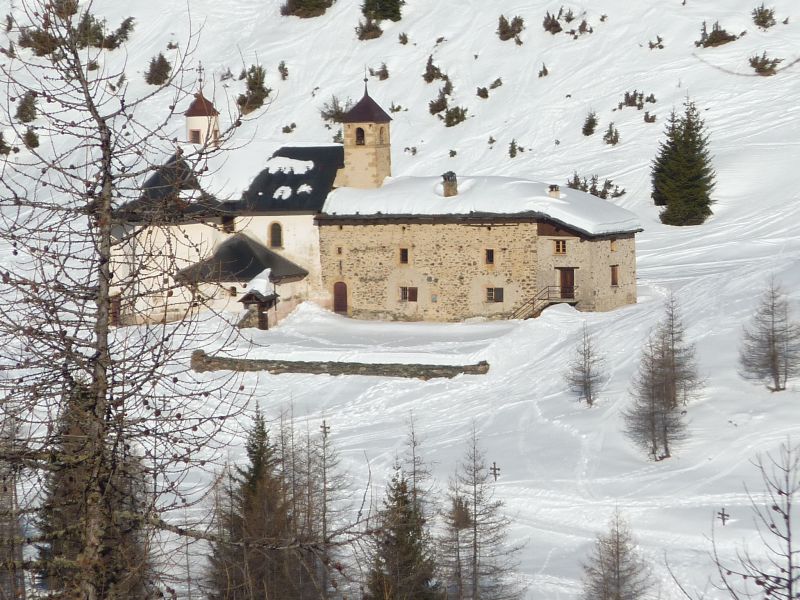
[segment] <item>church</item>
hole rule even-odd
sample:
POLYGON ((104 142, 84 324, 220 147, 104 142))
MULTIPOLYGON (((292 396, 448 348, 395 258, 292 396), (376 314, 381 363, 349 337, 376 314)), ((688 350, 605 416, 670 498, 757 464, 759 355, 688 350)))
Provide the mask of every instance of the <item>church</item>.
POLYGON ((456 321, 472 318, 529 318, 554 303, 568 303, 583 311, 608 310, 636 302, 635 234, 641 230, 635 215, 607 201, 579 191, 519 178, 462 176, 449 171, 440 177, 392 177, 391 117, 371 98, 365 86, 363 98, 343 116, 343 144, 283 147, 275 152, 236 200, 220 201, 200 188, 197 164, 187 164, 192 148, 219 144, 218 110, 200 91, 185 113, 187 152, 178 152, 143 183, 141 197, 119 208, 117 232, 119 259, 115 268, 124 271, 136 263, 138 271, 128 289, 117 289, 111 313, 119 324, 172 321, 201 308, 223 311, 249 309, 243 325, 268 328, 308 299, 345 316, 370 319, 456 321))

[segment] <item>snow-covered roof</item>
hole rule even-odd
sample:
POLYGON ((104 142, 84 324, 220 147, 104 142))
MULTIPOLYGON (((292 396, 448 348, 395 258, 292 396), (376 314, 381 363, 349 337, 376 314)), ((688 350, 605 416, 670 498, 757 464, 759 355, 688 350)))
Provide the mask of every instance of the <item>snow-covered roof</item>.
POLYGON ((510 177, 489 176, 485 177, 460 177, 458 183, 458 195, 444 197, 442 180, 437 177, 406 177, 388 178, 380 189, 340 188, 329 194, 322 211, 327 215, 345 216, 456 215, 530 215, 551 220, 590 235, 598 235, 637 231, 641 229, 638 217, 633 213, 610 202, 581 191, 563 187, 559 192, 559 198, 551 197, 548 192, 550 186, 545 183, 510 177))

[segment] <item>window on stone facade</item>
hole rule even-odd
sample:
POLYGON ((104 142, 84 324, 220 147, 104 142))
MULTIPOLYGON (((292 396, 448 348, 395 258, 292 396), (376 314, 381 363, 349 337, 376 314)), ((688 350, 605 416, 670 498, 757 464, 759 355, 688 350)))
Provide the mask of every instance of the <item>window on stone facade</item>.
POLYGON ((360 127, 358 127, 355 131, 355 139, 356 145, 364 145, 365 143, 365 136, 364 129, 360 127))
POLYGON ((610 242, 610 251, 612 252, 616 252, 617 250, 617 240, 615 239, 611 239, 610 242))
POLYGON ((384 127, 380 127, 379 132, 379 144, 381 144, 381 145, 385 143, 384 132, 384 127))
POLYGON ((198 129, 190 129, 189 132, 189 142, 195 144, 201 144, 201 131, 198 129))
POLYGON ((400 248, 400 251, 399 260, 401 264, 408 264, 409 260, 409 249, 407 248, 400 248))
POLYGON ((489 265, 495 264, 494 263, 494 250, 492 249, 485 249, 485 263, 489 265))
POLYGON ((343 251, 342 247, 337 247, 337 254, 340 255, 344 252, 343 251))
POLYGON ((271 248, 280 248, 283 246, 282 241, 282 228, 280 223, 273 223, 270 225, 269 236, 270 240, 269 240, 271 248))
POLYGON ((554 253, 557 254, 562 255, 567 253, 567 240, 554 240, 554 253))
POLYGON ((611 265, 611 286, 614 287, 618 286, 619 276, 619 265, 611 265))
POLYGON ((486 289, 486 302, 503 302, 504 291, 503 288, 491 287, 486 289))
POLYGON ((417 302, 418 294, 418 287, 410 287, 402 286, 399 288, 400 292, 400 302, 417 302))

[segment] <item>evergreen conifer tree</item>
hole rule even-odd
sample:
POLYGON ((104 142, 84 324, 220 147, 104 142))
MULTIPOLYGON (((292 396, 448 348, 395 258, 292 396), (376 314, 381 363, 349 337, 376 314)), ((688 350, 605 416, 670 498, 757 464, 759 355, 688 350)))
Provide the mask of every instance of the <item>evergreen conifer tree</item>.
POLYGON ((434 576, 435 566, 425 529, 425 521, 419 506, 415 501, 408 480, 400 467, 396 466, 394 475, 388 487, 380 517, 380 524, 375 537, 375 547, 371 568, 367 577, 366 591, 362 600, 435 600, 443 597, 434 576))
POLYGON ((384 20, 399 21, 401 18, 401 8, 405 0, 364 0, 362 7, 362 12, 365 17, 377 21, 384 20))
POLYGON ((715 176, 708 147, 708 137, 705 131, 705 126, 694 103, 687 99, 684 105, 684 114, 679 118, 672 114, 667 124, 666 136, 652 165, 651 175, 653 186, 652 196, 656 204, 667 207, 661 214, 662 223, 673 225, 693 225, 702 224, 711 213, 711 196, 715 183, 715 176))
POLYGON ((245 446, 249 464, 243 468, 237 467, 229 471, 225 487, 218 496, 215 512, 218 540, 213 544, 207 576, 209 598, 234 600, 243 599, 299 598, 295 568, 303 563, 295 550, 288 547, 292 539, 291 516, 285 490, 281 480, 275 448, 270 439, 263 415, 257 410, 245 446))
POLYGON ((172 67, 169 61, 164 57, 163 53, 159 53, 158 56, 152 58, 149 64, 149 67, 145 77, 146 82, 151 85, 163 85, 168 80, 172 67))
MULTIPOLYGON (((83 540, 83 531, 87 518, 87 506, 84 492, 87 479, 96 476, 88 466, 87 453, 94 451, 87 441, 91 433, 87 413, 92 410, 92 395, 87 385, 78 383, 73 388, 60 419, 61 427, 51 454, 54 467, 45 480, 44 499, 37 523, 43 537, 50 541, 38 547, 41 580, 52 596, 57 598, 64 589, 72 589, 79 570, 83 540)), ((142 519, 128 518, 125 514, 141 514, 144 491, 142 468, 137 460, 129 456, 122 455, 105 463, 117 464, 109 478, 109 485, 102 501, 104 517, 100 586, 105 598, 140 598, 148 596, 148 590, 152 585, 142 519)), ((105 447, 103 451, 114 454, 122 451, 105 447)))

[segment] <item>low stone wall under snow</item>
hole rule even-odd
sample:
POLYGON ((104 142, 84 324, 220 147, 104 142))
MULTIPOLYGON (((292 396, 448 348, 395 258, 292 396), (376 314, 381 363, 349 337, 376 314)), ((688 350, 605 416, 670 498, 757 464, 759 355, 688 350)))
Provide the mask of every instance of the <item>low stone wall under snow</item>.
POLYGON ((425 380, 436 378, 451 378, 461 374, 480 375, 486 374, 490 368, 488 362, 484 361, 471 365, 433 365, 389 363, 385 364, 325 361, 296 361, 261 359, 245 359, 210 356, 202 350, 195 350, 191 357, 191 368, 197 372, 224 370, 240 371, 267 371, 274 374, 293 373, 340 375, 354 375, 413 378, 425 380))

